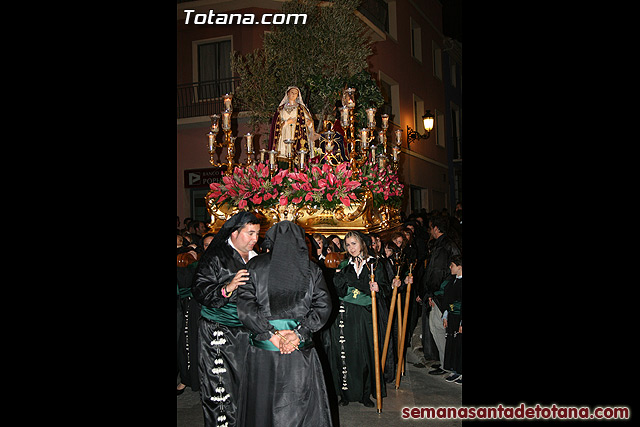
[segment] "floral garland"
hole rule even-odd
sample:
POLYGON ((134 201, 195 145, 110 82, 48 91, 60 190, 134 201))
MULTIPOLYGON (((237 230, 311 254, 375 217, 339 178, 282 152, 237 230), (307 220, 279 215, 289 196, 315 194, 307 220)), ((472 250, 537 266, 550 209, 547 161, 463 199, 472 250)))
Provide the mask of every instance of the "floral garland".
POLYGON ((282 169, 270 179, 268 166, 263 162, 243 167, 236 167, 232 176, 224 176, 221 183, 210 183, 211 192, 207 195, 219 206, 229 205, 243 209, 267 208, 271 206, 292 204, 297 206, 312 203, 326 210, 334 209, 341 204, 348 206, 364 191, 364 187, 368 187, 374 195, 374 206, 378 207, 385 203, 399 207, 402 201, 403 185, 399 183, 397 175, 390 166, 379 172, 377 166, 366 168, 368 172, 361 177, 360 181, 352 180, 352 172, 347 161, 333 166, 327 163, 320 165, 314 165, 304 171, 282 169))

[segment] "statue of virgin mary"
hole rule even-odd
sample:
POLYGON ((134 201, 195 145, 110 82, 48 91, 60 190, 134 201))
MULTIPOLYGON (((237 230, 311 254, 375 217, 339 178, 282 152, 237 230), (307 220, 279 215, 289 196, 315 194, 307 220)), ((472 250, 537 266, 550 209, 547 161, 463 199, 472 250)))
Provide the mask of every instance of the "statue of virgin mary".
POLYGON ((309 110, 304 103, 299 88, 295 86, 289 86, 273 117, 271 125, 268 150, 276 149, 277 153, 277 160, 280 162, 287 162, 287 153, 292 148, 283 142, 289 139, 295 141, 296 150, 303 148, 309 149, 312 154, 313 142, 320 136, 315 133, 313 119, 309 110))

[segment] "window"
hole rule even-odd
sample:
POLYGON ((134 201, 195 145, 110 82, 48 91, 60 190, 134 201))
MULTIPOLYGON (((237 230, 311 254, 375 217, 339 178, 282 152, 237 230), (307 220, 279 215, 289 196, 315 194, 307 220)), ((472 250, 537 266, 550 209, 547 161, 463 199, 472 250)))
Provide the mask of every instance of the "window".
POLYGON ((399 113, 399 86, 397 82, 385 74, 381 71, 379 71, 379 78, 381 91, 384 101, 383 105, 379 109, 380 114, 388 114, 390 122, 398 123, 400 122, 399 113))
POLYGON ((460 111, 459 107, 455 104, 451 102, 451 125, 453 148, 453 159, 461 159, 460 134, 460 111))
POLYGON ((442 51, 440 47, 434 42, 432 42, 433 67, 433 72, 434 76, 441 80, 442 80, 442 51))
POLYGON ((414 123, 413 127, 418 133, 423 134, 425 133, 424 124, 422 117, 425 113, 424 102, 422 99, 414 94, 413 96, 414 116, 413 114, 414 123))
POLYGON ((412 213, 417 212, 415 213, 419 212, 422 207, 422 195, 421 188, 416 186, 411 185, 410 187, 411 193, 411 209, 412 213))
POLYGON ((417 22, 410 18, 411 42, 411 53, 414 58, 421 62, 422 62, 422 56, 421 33, 421 29, 417 22))
POLYGON ((233 91, 232 83, 231 60, 231 39, 227 37, 224 39, 210 40, 194 42, 194 81, 199 82, 198 95, 200 99, 204 99, 217 98, 225 94, 233 91))
POLYGON ((445 147, 445 123, 444 114, 436 110, 435 118, 436 138, 436 145, 441 147, 445 147))
POLYGON ((451 59, 450 60, 450 76, 451 84, 453 87, 457 87, 457 66, 456 62, 451 59))

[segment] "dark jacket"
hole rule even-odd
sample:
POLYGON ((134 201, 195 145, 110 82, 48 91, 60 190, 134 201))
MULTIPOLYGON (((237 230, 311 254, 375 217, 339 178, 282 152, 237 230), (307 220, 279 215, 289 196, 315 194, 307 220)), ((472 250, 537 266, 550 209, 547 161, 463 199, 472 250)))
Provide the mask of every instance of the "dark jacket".
POLYGON ((419 291, 424 296, 423 300, 427 300, 429 296, 432 297, 434 292, 439 290, 441 284, 451 273, 449 267, 452 257, 460 254, 460 250, 452 240, 443 234, 434 243, 424 276, 424 288, 419 291))
POLYGON ((202 256, 198 263, 198 266, 195 272, 192 288, 192 295, 201 305, 213 308, 219 308, 223 306, 228 302, 237 303, 237 292, 233 292, 230 298, 223 297, 221 291, 223 286, 229 283, 240 269, 246 269, 246 265, 243 260, 240 254, 235 250, 226 242, 225 242, 216 247, 209 247, 202 256))

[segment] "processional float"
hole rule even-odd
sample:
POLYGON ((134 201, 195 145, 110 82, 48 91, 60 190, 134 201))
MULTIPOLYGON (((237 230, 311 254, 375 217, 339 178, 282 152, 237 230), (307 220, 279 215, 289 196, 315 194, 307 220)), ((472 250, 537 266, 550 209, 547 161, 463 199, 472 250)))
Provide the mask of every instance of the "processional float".
MULTIPOLYGON (((231 130, 232 95, 228 94, 223 97, 224 112, 210 116, 211 124, 208 136, 208 148, 211 166, 226 167, 221 183, 211 183, 211 190, 206 197, 206 205, 210 216, 209 231, 216 233, 228 218, 242 210, 253 212, 260 219, 262 236, 274 224, 283 220, 289 220, 299 225, 309 234, 318 233, 325 235, 335 234, 342 238, 348 231, 373 232, 388 232, 401 225, 400 209, 402 201, 403 185, 399 182, 397 173, 402 140, 402 129, 396 129, 393 147, 388 145, 389 116, 382 113, 380 129, 376 129, 375 108, 366 108, 367 126, 356 131, 354 114, 356 105, 354 88, 346 88, 342 94, 342 106, 339 110, 341 126, 344 130, 344 146, 349 161, 341 161, 333 154, 337 147, 338 134, 324 123, 319 142, 324 142, 324 151, 308 139, 310 146, 297 149, 293 140, 286 140, 288 169, 279 169, 276 150, 260 149, 260 159, 253 159, 253 134, 244 134, 247 150, 247 163, 235 163, 235 139, 231 130), (214 162, 214 155, 219 148, 226 149, 226 163, 214 162), (222 121, 223 142, 217 142, 217 136, 220 130, 220 117, 222 121)), ((397 301, 398 319, 398 354, 403 355, 409 300, 410 284, 406 292, 404 319, 401 318, 401 302, 394 287, 381 361, 379 355, 375 292, 371 291, 375 358, 376 398, 378 414, 382 409, 380 365, 384 368, 394 310, 397 301)), ((400 355, 395 389, 399 388, 402 359, 400 355)), ((401 260, 396 260, 399 278, 401 260)), ((370 270, 371 281, 375 281, 374 270, 370 270)))

